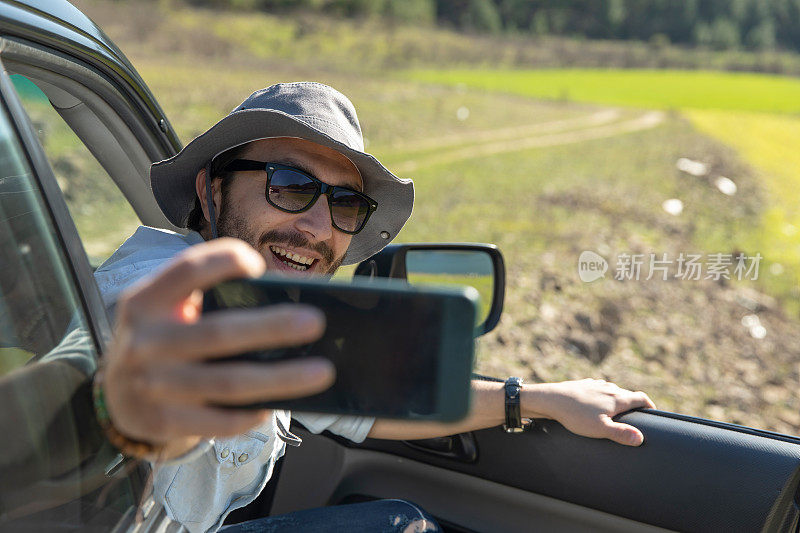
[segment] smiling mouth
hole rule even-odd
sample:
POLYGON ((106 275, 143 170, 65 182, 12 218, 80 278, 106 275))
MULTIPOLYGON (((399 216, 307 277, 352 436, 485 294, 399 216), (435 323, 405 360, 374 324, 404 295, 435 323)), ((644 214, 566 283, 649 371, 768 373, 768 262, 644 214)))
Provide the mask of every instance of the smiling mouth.
POLYGON ((289 250, 276 246, 270 246, 269 249, 276 257, 280 261, 292 268, 299 271, 303 271, 307 270, 316 263, 317 259, 311 258, 294 253, 289 250))

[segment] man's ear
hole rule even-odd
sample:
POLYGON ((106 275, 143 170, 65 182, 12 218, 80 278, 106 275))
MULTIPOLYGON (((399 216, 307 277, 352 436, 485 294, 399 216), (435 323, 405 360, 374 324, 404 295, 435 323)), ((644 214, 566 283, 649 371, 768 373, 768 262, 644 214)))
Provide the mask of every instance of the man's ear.
MULTIPOLYGON (((202 168, 198 173, 196 177, 196 193, 202 209, 205 220, 210 223, 210 217, 208 207, 206 189, 206 169, 202 168)), ((212 180, 211 186, 214 205, 215 218, 218 219, 221 207, 221 181, 220 177, 212 180)))

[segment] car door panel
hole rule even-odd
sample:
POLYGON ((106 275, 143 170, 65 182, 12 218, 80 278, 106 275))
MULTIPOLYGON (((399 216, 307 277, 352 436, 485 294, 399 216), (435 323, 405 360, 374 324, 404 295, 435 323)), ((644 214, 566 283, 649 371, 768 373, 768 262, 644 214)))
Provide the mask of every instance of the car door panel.
POLYGON ((300 448, 288 450, 272 510, 272 514, 280 514, 303 508, 351 502, 374 498, 402 498, 420 504, 450 531, 574 531, 657 532, 663 529, 463 473, 390 454, 346 445, 338 439, 301 432, 304 442, 300 448))
MULTIPOLYGON (((120 463, 123 457, 101 440, 99 451, 91 447, 95 443, 83 435, 94 435, 97 430, 91 398, 91 382, 84 373, 93 370, 76 364, 71 356, 73 334, 83 330, 69 330, 86 319, 88 330, 79 344, 88 343, 93 348, 85 351, 93 357, 96 349, 102 350, 111 334, 108 316, 80 238, 50 165, 34 130, 6 72, 4 64, 0 64, 0 92, 3 107, 7 110, 30 171, 30 176, 41 194, 48 221, 47 230, 57 242, 80 303, 81 313, 70 322, 68 316, 63 326, 70 332, 56 348, 41 358, 48 360, 40 365, 33 358, 23 374, 34 383, 25 399, 34 398, 35 409, 24 410, 25 416, 33 417, 46 411, 49 402, 59 407, 52 419, 35 420, 54 434, 45 447, 24 450, 16 466, 23 468, 36 465, 24 463, 29 454, 37 458, 47 456, 46 472, 52 469, 56 475, 36 481, 34 474, 23 478, 26 482, 33 478, 35 485, 16 488, 21 499, 17 508, 1 517, 10 521, 0 526, 4 530, 106 530, 114 523, 120 532, 131 528, 139 531, 158 530, 165 531, 169 521, 161 508, 146 493, 149 468, 144 464, 120 463), (138 515, 145 517, 143 522, 136 521, 136 506, 124 507, 129 504, 141 503, 138 515), (76 458, 70 446, 90 455, 76 458), (46 383, 55 391, 44 391, 41 383, 46 383), (38 379, 48 372, 52 375, 51 379, 38 379), (65 384, 78 386, 75 391, 66 388, 65 384), (62 354, 52 355, 61 348, 62 354), (63 404, 54 403, 66 398, 63 404)), ((16 67, 32 69, 76 87, 82 87, 82 91, 58 93, 63 87, 53 85, 55 99, 68 114, 94 104, 92 111, 75 118, 95 119, 87 127, 103 125, 104 131, 112 131, 110 143, 124 133, 131 141, 121 145, 129 150, 133 147, 140 164, 132 167, 130 154, 123 160, 133 171, 146 166, 149 159, 144 152, 156 146, 151 139, 137 138, 133 124, 145 121, 148 117, 139 116, 133 121, 117 114, 109 103, 75 81, 64 77, 64 69, 84 67, 64 57, 53 72, 30 64, 44 57, 52 58, 46 50, 33 53, 17 53, 10 62, 16 67), (69 101, 78 96, 79 102, 69 101)), ((3 59, 12 47, 8 38, 0 37, 3 59)), ((134 189, 147 189, 139 174, 133 173, 130 178, 138 181, 134 189)))
MULTIPOLYGON (((369 440, 357 446, 338 438, 312 436, 308 444, 324 438, 340 449, 333 468, 322 469, 323 476, 315 475, 309 464, 318 444, 288 452, 272 512, 282 512, 297 504, 298 482, 327 492, 327 503, 335 503, 356 495, 363 497, 403 497, 416 501, 431 513, 468 530, 493 531, 492 523, 504 524, 514 512, 502 510, 502 506, 486 510, 489 523, 472 516, 469 511, 480 505, 469 500, 477 493, 488 501, 496 501, 499 486, 532 497, 519 508, 527 508, 532 527, 539 524, 543 530, 580 528, 588 524, 594 529, 619 530, 620 525, 609 521, 608 516, 626 519, 638 527, 644 524, 681 531, 776 531, 795 530, 799 512, 795 501, 800 463, 800 443, 789 437, 776 438, 740 427, 633 411, 621 419, 642 429, 647 441, 641 448, 624 447, 611 442, 575 436, 553 421, 538 421, 536 429, 520 435, 507 435, 497 428, 474 432, 478 458, 474 463, 455 461, 415 449, 402 442, 369 440), (534 495, 574 505, 562 515, 534 495), (433 466, 412 483, 406 480, 421 463, 433 466), (327 489, 322 478, 331 475, 340 479, 336 486, 327 489), (382 475, 385 481, 368 483, 371 468, 382 475), (441 468, 470 477, 448 476, 441 468), (377 489, 391 485, 397 493, 377 489), (460 520, 454 507, 466 513, 460 520), (368 469, 357 466, 362 463, 373 465, 368 469), (586 515, 597 510, 601 515, 586 515)), ((317 505, 325 497, 314 493, 317 505)))

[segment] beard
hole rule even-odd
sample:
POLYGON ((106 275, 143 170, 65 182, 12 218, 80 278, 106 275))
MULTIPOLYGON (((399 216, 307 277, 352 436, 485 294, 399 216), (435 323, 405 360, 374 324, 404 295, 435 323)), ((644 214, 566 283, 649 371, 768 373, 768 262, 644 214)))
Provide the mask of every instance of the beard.
POLYGON ((223 194, 220 212, 217 221, 218 236, 232 237, 245 241, 262 254, 272 253, 269 248, 270 245, 281 245, 288 248, 297 247, 315 251, 321 255, 320 268, 315 274, 325 276, 332 276, 342 264, 344 259, 344 254, 337 258, 328 243, 320 242, 313 243, 301 233, 275 230, 271 230, 264 232, 259 232, 254 228, 249 227, 245 219, 237 214, 236 210, 228 201, 228 195, 223 194))

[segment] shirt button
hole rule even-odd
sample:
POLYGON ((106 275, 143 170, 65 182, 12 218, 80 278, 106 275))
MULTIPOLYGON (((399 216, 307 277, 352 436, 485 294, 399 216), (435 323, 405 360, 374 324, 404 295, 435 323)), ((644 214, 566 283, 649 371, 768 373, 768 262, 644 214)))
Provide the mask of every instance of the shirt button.
POLYGON ((227 458, 230 452, 229 449, 225 448, 220 454, 220 457, 224 459, 227 458))
POLYGON ((246 462, 249 457, 247 453, 243 453, 238 457, 239 462, 246 462))

